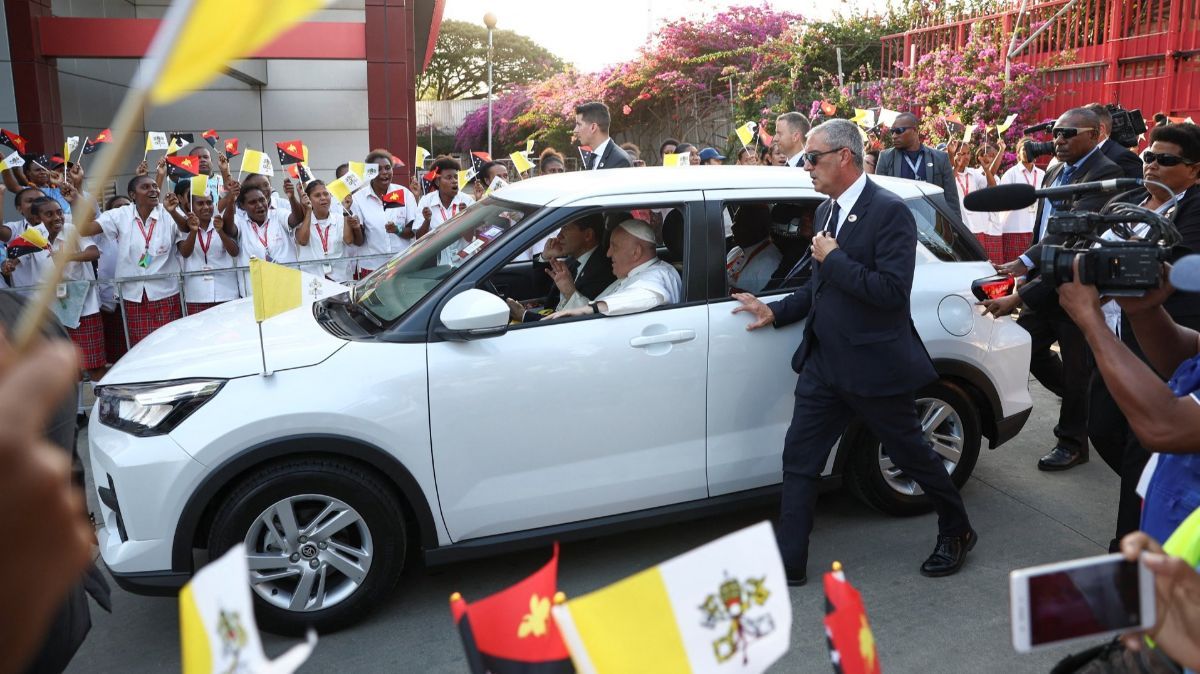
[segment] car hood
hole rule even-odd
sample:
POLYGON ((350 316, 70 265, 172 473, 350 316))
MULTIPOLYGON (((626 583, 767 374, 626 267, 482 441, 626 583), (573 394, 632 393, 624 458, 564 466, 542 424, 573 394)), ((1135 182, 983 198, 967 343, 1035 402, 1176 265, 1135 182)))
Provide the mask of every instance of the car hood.
MULTIPOLYGON (((299 307, 270 318, 262 323, 262 345, 260 349, 259 325, 254 319, 253 304, 250 298, 228 302, 173 322, 155 331, 122 357, 100 382, 105 385, 191 378, 231 378, 263 373, 263 352, 269 372, 309 366, 323 361, 348 342, 332 336, 317 324, 312 311, 313 298, 309 296, 299 307)), ((326 297, 347 290, 344 286, 328 282, 319 297, 326 297)))

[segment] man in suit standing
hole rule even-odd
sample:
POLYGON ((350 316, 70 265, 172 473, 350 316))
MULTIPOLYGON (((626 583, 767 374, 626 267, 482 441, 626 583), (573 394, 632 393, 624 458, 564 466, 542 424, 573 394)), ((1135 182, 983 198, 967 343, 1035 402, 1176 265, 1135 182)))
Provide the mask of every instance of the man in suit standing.
POLYGON ((900 198, 870 181, 863 172, 863 143, 857 127, 847 120, 834 119, 812 129, 802 158, 817 191, 830 196, 816 211, 815 226, 821 229, 812 242, 813 271, 809 282, 784 299, 767 305, 749 294, 738 293, 734 313, 750 312, 755 320, 746 326, 749 331, 771 325, 782 327, 806 318, 803 340, 792 359, 792 368, 799 374, 792 420, 786 435, 783 453, 783 488, 778 537, 789 585, 804 585, 819 477, 832 447, 854 415, 861 419, 882 443, 891 460, 924 489, 938 513, 939 536, 933 553, 920 568, 924 576, 944 576, 958 572, 978 537, 970 525, 961 497, 922 431, 915 408, 915 391, 938 377, 910 318, 910 298, 918 234, 913 216, 900 198))
POLYGON ((601 101, 593 101, 578 105, 575 109, 576 119, 573 133, 581 144, 589 146, 593 149, 585 158, 584 170, 594 170, 631 167, 632 161, 628 154, 610 139, 611 116, 608 107, 601 101))
MULTIPOLYGON (((1043 246, 1064 244, 1068 237, 1045 233, 1052 212, 1097 211, 1111 195, 1095 191, 1051 203, 1047 198, 1040 201, 1035 220, 1032 246, 1018 259, 1000 266, 1001 271, 1029 279, 1014 295, 982 303, 995 316, 1007 315, 1023 304, 1027 307, 1017 322, 1030 333, 1032 339, 1030 372, 1049 390, 1062 398, 1058 423, 1055 428, 1056 444, 1037 464, 1042 471, 1060 471, 1088 461, 1088 405, 1087 392, 1092 369, 1085 340, 1079 329, 1059 306, 1055 287, 1039 278, 1043 246), (1057 341, 1061 354, 1055 354, 1050 348, 1057 341)), ((1100 120, 1095 113, 1085 108, 1075 108, 1061 114, 1052 130, 1057 164, 1048 170, 1041 187, 1059 186, 1122 177, 1121 169, 1099 150, 1100 120)))
POLYGON ((1127 148, 1120 145, 1110 137, 1112 126, 1112 115, 1106 106, 1094 103, 1085 107, 1096 114, 1099 120, 1100 130, 1100 139, 1099 146, 1102 153, 1121 168, 1124 177, 1137 179, 1143 177, 1143 163, 1138 156, 1127 148))
POLYGON ((777 117, 775 138, 781 152, 788 157, 787 166, 797 168, 803 168, 801 158, 806 143, 807 135, 811 128, 811 124, 807 117, 798 112, 792 111, 783 114, 777 117))
POLYGON ((893 147, 882 151, 876 163, 875 174, 925 181, 943 188, 946 204, 961 220, 962 216, 954 172, 947 153, 923 145, 920 135, 920 121, 914 114, 905 112, 897 116, 894 126, 890 129, 893 139, 893 147))

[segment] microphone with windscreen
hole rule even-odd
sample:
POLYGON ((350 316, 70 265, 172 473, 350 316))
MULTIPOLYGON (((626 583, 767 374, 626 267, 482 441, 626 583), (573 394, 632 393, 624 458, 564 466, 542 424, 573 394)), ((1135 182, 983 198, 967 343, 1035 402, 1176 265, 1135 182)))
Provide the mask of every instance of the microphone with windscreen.
POLYGON ((1140 187, 1145 183, 1140 179, 1122 178, 1073 184, 1037 189, 1030 185, 1021 183, 999 185, 972 192, 965 196, 962 204, 969 210, 979 212, 994 212, 1016 210, 1033 205, 1040 198, 1058 198, 1097 192, 1112 192, 1140 187))

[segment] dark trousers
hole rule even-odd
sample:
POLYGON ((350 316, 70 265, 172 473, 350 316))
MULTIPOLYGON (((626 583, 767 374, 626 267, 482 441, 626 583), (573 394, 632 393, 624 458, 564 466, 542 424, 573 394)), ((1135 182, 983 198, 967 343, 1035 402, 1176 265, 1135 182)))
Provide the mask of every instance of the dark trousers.
POLYGON ((1071 450, 1087 452, 1088 392, 1092 369, 1090 353, 1081 331, 1066 315, 1059 312, 1040 312, 1026 309, 1019 318, 1018 324, 1029 332, 1032 338, 1030 371, 1039 382, 1062 399, 1058 422, 1054 430, 1058 445, 1071 450), (1050 348, 1057 341, 1061 355, 1053 353, 1050 348))
POLYGON ((859 417, 881 441, 885 450, 894 463, 919 484, 932 501, 938 515, 939 533, 946 535, 964 535, 969 528, 969 521, 961 498, 939 458, 924 437, 917 417, 914 395, 863 397, 837 390, 825 375, 828 365, 821 363, 820 348, 815 347, 805 363, 797 384, 793 417, 785 438, 783 457, 783 482, 778 541, 785 566, 795 572, 806 571, 809 540, 818 493, 818 480, 832 447, 853 416, 859 417))
POLYGON ((1088 434, 1095 449, 1105 462, 1120 478, 1120 486, 1114 539, 1110 543, 1110 551, 1116 551, 1116 544, 1127 534, 1139 529, 1141 514, 1141 498, 1137 493, 1136 488, 1151 453, 1144 448, 1133 433, 1126 418, 1109 392, 1098 370, 1091 381, 1088 434))

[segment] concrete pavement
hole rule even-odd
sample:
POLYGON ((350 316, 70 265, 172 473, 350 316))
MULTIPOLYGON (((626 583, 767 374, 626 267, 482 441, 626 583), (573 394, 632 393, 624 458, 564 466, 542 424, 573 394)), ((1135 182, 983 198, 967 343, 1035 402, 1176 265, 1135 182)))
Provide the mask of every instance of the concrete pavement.
MULTIPOLYGON (((772 672, 829 672, 830 668, 823 631, 823 598, 818 573, 838 559, 864 597, 884 671, 931 673, 1045 671, 1073 648, 1060 648, 1032 655, 1019 655, 1011 649, 1007 573, 1014 568, 1106 552, 1115 519, 1117 478, 1097 456, 1088 464, 1063 473, 1037 472, 1035 462, 1051 446, 1058 401, 1034 383, 1035 409, 1028 426, 1016 439, 996 450, 984 450, 963 497, 981 539, 961 574, 943 579, 925 579, 916 571, 935 543, 936 525, 934 515, 900 519, 880 515, 841 491, 822 497, 813 538, 809 586, 791 590, 794 614, 791 652, 772 672)), ((486 596, 526 576, 546 561, 548 549, 429 569, 414 566, 406 570, 395 592, 363 624, 322 638, 304 672, 466 672, 461 646, 450 619, 446 598, 455 590, 470 599, 486 596)), ((560 587, 570 596, 586 593, 736 529, 772 516, 773 510, 760 508, 696 522, 567 544, 561 550, 560 587)), ((114 614, 108 615, 93 606, 93 629, 68 671, 81 673, 178 671, 179 663, 177 604, 171 599, 138 597, 114 588, 114 614)), ((280 653, 291 641, 264 634, 269 653, 280 653)))

